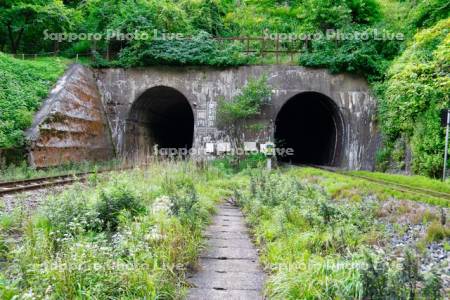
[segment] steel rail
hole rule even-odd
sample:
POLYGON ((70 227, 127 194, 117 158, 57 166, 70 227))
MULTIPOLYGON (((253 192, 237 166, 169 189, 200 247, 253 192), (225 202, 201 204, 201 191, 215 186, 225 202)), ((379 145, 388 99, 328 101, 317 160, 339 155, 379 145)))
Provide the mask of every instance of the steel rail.
POLYGON ((386 186, 401 192, 412 193, 422 196, 448 200, 450 201, 450 194, 445 193, 418 187, 411 186, 403 184, 380 179, 377 179, 361 175, 351 174, 335 168, 323 166, 311 165, 307 165, 310 167, 330 172, 349 177, 369 181, 377 184, 386 186))
POLYGON ((111 169, 105 170, 86 172, 82 172, 70 174, 66 174, 53 176, 43 177, 29 179, 19 180, 4 182, 0 182, 0 196, 18 193, 26 191, 34 190, 70 184, 72 183, 85 181, 88 177, 88 175, 119 171, 131 169, 133 167, 125 167, 123 168, 111 169))

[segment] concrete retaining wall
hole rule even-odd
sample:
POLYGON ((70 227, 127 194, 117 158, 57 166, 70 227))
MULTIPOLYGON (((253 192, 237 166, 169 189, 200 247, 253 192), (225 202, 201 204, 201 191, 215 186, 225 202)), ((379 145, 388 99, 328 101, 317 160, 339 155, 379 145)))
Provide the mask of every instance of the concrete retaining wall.
POLYGON ((89 161, 109 160, 115 156, 110 132, 98 89, 92 70, 81 65, 72 65, 64 75, 57 83, 35 117, 31 128, 25 133, 29 143, 29 159, 31 164, 37 167, 45 167, 88 160, 89 161))

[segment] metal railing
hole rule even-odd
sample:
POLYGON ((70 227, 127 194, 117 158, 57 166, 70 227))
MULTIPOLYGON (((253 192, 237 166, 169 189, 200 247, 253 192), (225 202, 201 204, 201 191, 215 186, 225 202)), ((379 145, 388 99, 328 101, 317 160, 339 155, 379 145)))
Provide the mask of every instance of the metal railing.
MULTIPOLYGON (((277 36, 273 38, 244 36, 240 37, 215 37, 212 39, 221 44, 233 44, 238 45, 241 50, 241 53, 259 58, 261 62, 281 64, 287 62, 294 63, 301 53, 307 52, 309 47, 309 40, 295 40, 283 39, 277 36)), ((95 50, 95 44, 94 47, 90 52, 76 53, 71 57, 77 62, 81 58, 86 58, 95 60, 97 54, 107 60, 115 59, 123 48, 112 52, 108 44, 106 51, 101 53, 95 50)), ((8 53, 17 59, 37 59, 40 57, 47 57, 58 56, 62 53, 59 51, 35 53, 8 53)), ((58 45, 56 48, 59 49, 58 45)))

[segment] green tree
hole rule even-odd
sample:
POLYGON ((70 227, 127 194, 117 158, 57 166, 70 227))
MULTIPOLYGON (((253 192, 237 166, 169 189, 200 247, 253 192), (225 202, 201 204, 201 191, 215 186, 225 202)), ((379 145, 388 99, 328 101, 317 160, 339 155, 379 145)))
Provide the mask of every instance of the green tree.
POLYGON ((414 31, 417 28, 425 28, 430 27, 436 24, 437 22, 450 16, 450 2, 446 0, 429 0, 425 1, 419 1, 417 5, 411 12, 410 20, 409 22, 410 30, 414 31))
MULTIPOLYGON (((154 30, 157 30, 160 34, 165 32, 191 34, 191 27, 185 11, 181 9, 179 4, 165 0, 124 0, 120 1, 114 0, 87 0, 77 8, 82 12, 83 20, 78 29, 80 32, 93 33, 100 33, 104 36, 111 33, 120 33, 124 35, 128 34, 145 33, 151 38, 154 34, 154 30)), ((109 41, 103 40, 97 42, 96 49, 100 52, 105 52, 107 46, 119 51, 128 47, 138 47, 143 41, 129 40, 125 40, 118 36, 112 36, 109 41)))
POLYGON ((249 58, 243 55, 237 46, 231 45, 223 47, 216 41, 212 39, 211 35, 205 32, 201 32, 189 39, 159 40, 155 40, 135 41, 128 47, 123 50, 119 59, 115 64, 128 67, 137 66, 166 65, 206 65, 223 67, 224 66, 235 66, 245 64, 249 62, 249 58))
POLYGON ((70 17, 71 11, 66 8, 60 0, 36 0, 32 1, 10 0, 0 2, 0 25, 5 28, 9 43, 9 49, 16 54, 20 47, 24 36, 31 35, 35 42, 43 37, 43 31, 46 29, 56 32, 60 32, 69 28, 71 24, 70 17))
POLYGON ((213 0, 203 0, 198 4, 193 6, 191 1, 184 3, 192 7, 190 11, 193 15, 191 23, 195 29, 202 30, 211 34, 214 36, 218 36, 224 33, 224 25, 223 18, 225 14, 225 10, 220 5, 220 4, 213 0))

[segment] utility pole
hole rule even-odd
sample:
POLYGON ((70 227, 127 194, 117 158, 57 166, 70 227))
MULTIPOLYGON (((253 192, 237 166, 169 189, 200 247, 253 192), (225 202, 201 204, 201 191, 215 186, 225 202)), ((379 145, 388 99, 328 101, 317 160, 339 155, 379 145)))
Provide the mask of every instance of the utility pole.
POLYGON ((446 112, 446 120, 445 118, 446 124, 446 136, 445 149, 444 162, 443 177, 443 181, 445 181, 447 176, 447 170, 448 152, 449 145, 450 127, 450 109, 447 109, 446 112))

